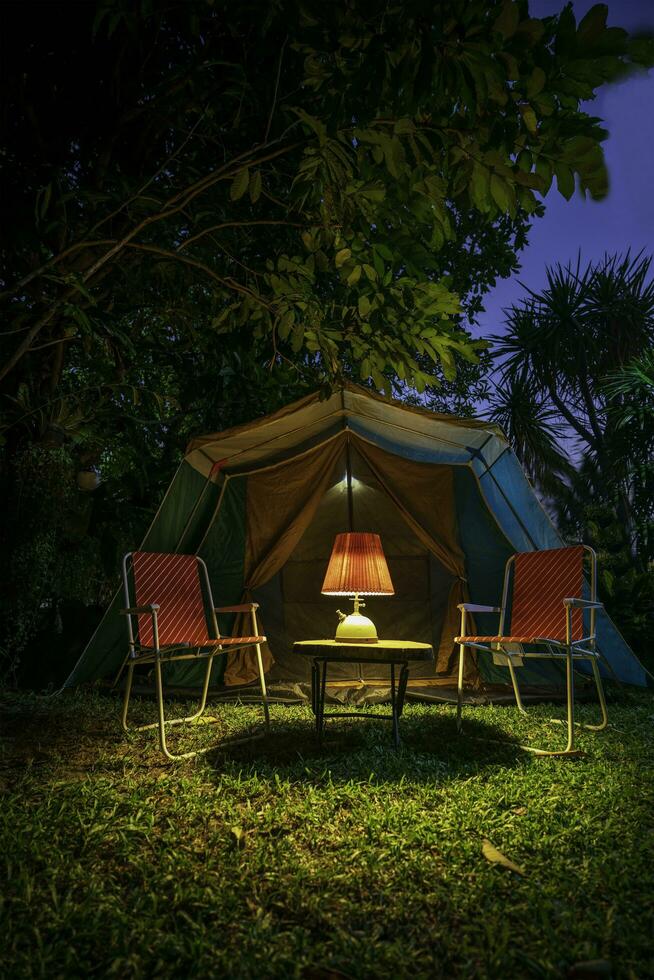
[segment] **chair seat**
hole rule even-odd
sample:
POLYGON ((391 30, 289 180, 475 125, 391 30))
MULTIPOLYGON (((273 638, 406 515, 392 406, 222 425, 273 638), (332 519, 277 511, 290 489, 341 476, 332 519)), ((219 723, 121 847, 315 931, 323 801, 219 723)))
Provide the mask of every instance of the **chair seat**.
POLYGON ((456 636, 454 642, 457 643, 465 643, 469 642, 480 643, 526 643, 549 642, 561 643, 565 641, 550 637, 546 637, 535 635, 518 635, 500 636, 497 635, 493 636, 456 636))
MULTIPOLYGON (((217 646, 225 647, 261 644, 267 641, 265 636, 249 636, 245 637, 223 637, 216 639, 208 639, 204 640, 200 643, 190 643, 192 642, 172 644, 167 647, 163 645, 160 649, 162 653, 175 649, 205 649, 217 646)), ((140 649, 154 650, 153 646, 141 644, 140 649)))
POLYGON ((201 645, 202 647, 225 646, 230 646, 246 644, 260 644, 266 641, 266 636, 247 636, 245 637, 222 637, 218 639, 211 639, 204 641, 201 645))

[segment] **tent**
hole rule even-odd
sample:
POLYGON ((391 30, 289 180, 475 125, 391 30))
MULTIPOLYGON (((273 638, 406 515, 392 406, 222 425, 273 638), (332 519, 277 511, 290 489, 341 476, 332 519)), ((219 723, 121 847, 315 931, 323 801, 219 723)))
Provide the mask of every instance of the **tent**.
MULTIPOLYGON (((336 623, 335 600, 319 593, 335 534, 349 529, 380 533, 395 588, 395 596, 368 598, 366 612, 375 621, 380 635, 434 643, 436 661, 411 672, 410 693, 440 697, 452 688, 457 655, 452 640, 459 630, 457 604, 469 598, 478 603, 499 605, 505 560, 512 552, 557 547, 562 543, 501 430, 486 421, 436 414, 348 385, 325 397, 314 393, 252 423, 192 440, 140 549, 199 554, 206 561, 218 605, 259 601, 262 627, 269 640, 264 653, 271 692, 306 697, 310 666, 293 652, 293 641, 333 635, 336 623)), ((118 593, 65 685, 115 677, 126 655, 125 623, 117 613, 124 601, 118 593)), ((608 664, 604 675, 644 687, 646 672, 607 615, 599 615, 598 646, 608 664)), ((342 699, 369 695, 387 683, 377 665, 345 665, 333 671, 334 690, 342 699)), ((250 650, 217 661, 212 684, 233 694, 256 678, 250 650)), ((467 684, 478 691, 501 690, 508 682, 508 670, 485 657, 471 663, 467 684)), ((561 686, 557 664, 531 660, 519 675, 525 691, 553 691, 561 686)), ((182 689, 196 686, 202 666, 188 661, 167 667, 168 683, 182 689)), ((496 623, 492 616, 476 616, 477 632, 495 632, 496 623)), ((222 633, 238 630, 238 622, 221 622, 222 633)))

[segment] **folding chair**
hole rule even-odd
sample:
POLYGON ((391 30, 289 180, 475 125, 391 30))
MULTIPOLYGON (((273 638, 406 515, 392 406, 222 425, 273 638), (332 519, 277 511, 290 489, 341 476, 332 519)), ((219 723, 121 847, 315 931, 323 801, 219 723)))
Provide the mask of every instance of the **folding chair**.
POLYGON ((574 748, 574 665, 583 660, 590 661, 597 690, 601 712, 601 724, 582 726, 595 732, 604 729, 608 721, 606 705, 598 664, 599 655, 596 649, 596 613, 603 606, 596 598, 597 560, 594 550, 584 544, 574 547, 519 553, 512 556, 506 564, 501 608, 467 603, 458 606, 461 611, 460 635, 454 638, 459 647, 457 727, 461 733, 464 659, 468 649, 492 654, 494 662, 508 667, 518 708, 525 715, 515 670, 531 659, 564 660, 566 671, 567 743, 563 751, 551 751, 522 746, 538 755, 559 756, 583 754, 574 748), (467 613, 500 613, 498 635, 466 635, 467 613), (590 598, 584 599, 584 557, 590 561, 590 598), (508 604, 511 578, 512 594, 509 631, 505 632, 508 615, 508 604), (588 633, 584 636, 584 612, 589 611, 588 633))
MULTIPOLYGON (((258 634, 256 603, 215 608, 206 566, 203 560, 194 555, 134 552, 126 554, 123 560, 123 577, 126 608, 120 611, 126 618, 129 643, 127 674, 122 717, 123 730, 129 731, 127 719, 134 670, 137 665, 154 664, 159 721, 134 729, 140 731, 158 727, 161 751, 170 759, 190 758, 217 746, 175 755, 167 748, 166 727, 193 721, 201 716, 205 709, 214 657, 248 647, 256 647, 266 732, 269 730, 269 712, 260 645, 267 638, 258 634), (164 719, 162 667, 181 660, 205 660, 206 666, 199 709, 193 714, 182 718, 164 719), (243 637, 220 637, 217 615, 221 613, 250 613, 251 635, 243 637), (130 569, 133 577, 135 601, 130 598, 130 569), (208 605, 210 628, 213 636, 209 635, 205 599, 208 605), (201 587, 200 568, 203 574, 206 596, 201 587)), ((262 737, 262 733, 222 743, 232 745, 262 737)))

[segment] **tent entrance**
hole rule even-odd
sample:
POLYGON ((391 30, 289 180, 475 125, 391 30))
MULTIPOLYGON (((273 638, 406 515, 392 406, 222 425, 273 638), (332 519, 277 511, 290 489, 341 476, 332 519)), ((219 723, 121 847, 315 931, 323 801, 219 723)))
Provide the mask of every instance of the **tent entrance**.
MULTIPOLYGON (((337 625, 336 608, 349 609, 349 599, 321 595, 320 591, 335 535, 350 528, 380 533, 395 591, 395 596, 366 598, 366 613, 375 621, 379 636, 428 642, 438 651, 454 577, 415 535, 370 468, 355 449, 349 451, 350 476, 348 481, 346 452, 342 454, 334 471, 331 484, 323 496, 312 520, 284 565, 269 581, 255 590, 254 597, 261 605, 266 632, 275 663, 269 674, 271 687, 301 685, 304 691, 310 682, 310 667, 307 659, 292 653, 295 640, 333 636, 337 625)), ((343 696, 349 688, 388 686, 387 670, 378 665, 334 664, 330 669, 330 685, 343 688, 343 696)), ((415 664, 411 672, 411 682, 438 683, 433 664, 415 664)))

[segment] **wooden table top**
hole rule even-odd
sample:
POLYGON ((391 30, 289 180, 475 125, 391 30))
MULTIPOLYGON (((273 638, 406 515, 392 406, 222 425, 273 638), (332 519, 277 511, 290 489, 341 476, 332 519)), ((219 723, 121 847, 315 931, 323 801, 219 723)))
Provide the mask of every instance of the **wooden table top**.
POLYGON ((398 660, 432 661, 434 657, 433 648, 430 644, 407 640, 381 639, 375 642, 361 643, 331 639, 300 640, 294 643, 294 652, 315 657, 325 657, 331 660, 342 660, 353 662, 376 661, 380 662, 398 660))

